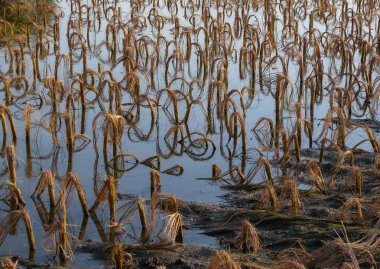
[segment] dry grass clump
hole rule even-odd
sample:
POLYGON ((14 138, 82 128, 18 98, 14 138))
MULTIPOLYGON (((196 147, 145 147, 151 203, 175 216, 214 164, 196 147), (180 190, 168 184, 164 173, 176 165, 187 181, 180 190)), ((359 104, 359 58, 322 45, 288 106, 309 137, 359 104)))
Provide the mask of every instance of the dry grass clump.
POLYGON ((55 206, 55 199, 54 180, 54 174, 50 171, 46 171, 46 170, 42 172, 42 173, 35 189, 32 195, 33 196, 39 197, 43 194, 46 189, 47 187, 48 189, 49 199, 51 208, 55 206))
POLYGON ((61 215, 60 220, 57 220, 54 224, 45 226, 44 247, 46 249, 54 254, 54 259, 59 258, 60 261, 63 262, 74 259, 74 255, 73 250, 71 246, 70 237, 67 229, 67 225, 66 206, 61 203, 61 215))
POLYGON ((183 229, 182 218, 179 212, 175 213, 174 213, 167 216, 167 224, 165 228, 165 233, 167 241, 172 243, 177 242, 183 242, 183 229))
POLYGON ((349 198, 343 205, 341 208, 340 216, 339 216, 341 220, 347 220, 349 217, 349 213, 354 206, 357 210, 357 220, 360 224, 364 225, 364 220, 363 216, 361 200, 358 198, 349 198))
POLYGON ((155 226, 155 216, 158 209, 162 210, 167 213, 170 212, 172 213, 167 216, 167 224, 165 229, 165 233, 166 237, 169 242, 183 242, 183 229, 182 218, 179 212, 177 200, 175 195, 156 193, 154 193, 151 200, 151 210, 152 212, 151 225, 155 226))
POLYGON ((212 167, 212 179, 216 179, 220 178, 221 172, 222 172, 220 168, 217 164, 213 164, 212 167))
POLYGON ((0 184, 0 190, 4 190, 5 192, 4 196, 1 200, 7 204, 7 201, 9 201, 10 207, 11 210, 15 210, 24 208, 26 204, 20 189, 16 187, 16 185, 10 181, 7 181, 2 184, 0 184))
POLYGON ((286 177, 281 180, 281 194, 279 198, 280 201, 284 201, 285 199, 289 199, 291 202, 291 209, 293 214, 297 215, 300 211, 300 210, 303 206, 302 200, 301 199, 301 195, 298 189, 298 186, 297 179, 294 175, 293 177, 286 177))
POLYGON ((347 175, 345 184, 344 185, 343 190, 347 189, 351 189, 352 186, 356 186, 354 188, 357 196, 358 198, 362 197, 362 193, 363 177, 359 167, 357 166, 351 166, 353 167, 349 167, 347 175))
POLYGON ((241 234, 241 242, 240 247, 241 251, 246 252, 251 252, 255 255, 259 252, 260 248, 260 242, 257 229, 247 220, 246 219, 242 221, 241 234))
POLYGON ((145 207, 143 199, 141 197, 137 197, 139 198, 130 201, 118 208, 117 212, 116 213, 121 216, 120 217, 118 221, 119 224, 130 222, 135 212, 138 212, 139 214, 140 223, 142 231, 142 241, 143 241, 147 238, 143 238, 146 234, 148 228, 147 219, 146 221, 145 207))
POLYGON ((374 162, 374 166, 376 173, 380 173, 380 155, 377 155, 375 158, 374 162))
POLYGON ((59 196, 57 204, 57 208, 61 211, 59 216, 59 220, 57 220, 54 224, 47 227, 46 234, 46 238, 50 238, 50 240, 53 244, 53 249, 55 252, 55 256, 59 255, 60 261, 66 261, 71 259, 74 257, 69 238, 67 216, 67 196, 69 195, 64 192, 69 191, 65 188, 60 188, 59 196))
POLYGON ((134 265, 132 255, 128 253, 124 252, 123 245, 120 243, 116 243, 112 249, 111 254, 111 259, 114 265, 115 269, 124 269, 133 268, 134 265))
POLYGON ((70 193, 73 187, 74 187, 77 193, 82 209, 84 215, 88 215, 88 212, 86 202, 86 198, 82 185, 81 185, 79 180, 75 175, 70 172, 66 174, 61 183, 59 192, 58 201, 57 203, 59 203, 63 196, 67 196, 71 194, 70 193))
POLYGON ((270 268, 275 269, 306 269, 306 268, 302 263, 295 261, 282 261, 277 263, 270 268))
POLYGON ((265 187, 261 196, 259 204, 259 207, 264 207, 268 205, 269 204, 272 211, 275 212, 279 211, 281 206, 280 205, 276 191, 274 184, 270 181, 267 181, 265 185, 265 187))
POLYGON ((18 261, 16 260, 15 262, 10 258, 9 257, 1 261, 0 262, 0 269, 17 269, 18 267, 18 261))
POLYGON ((346 231, 343 227, 343 237, 339 237, 336 239, 327 243, 323 246, 312 253, 311 262, 310 264, 318 264, 318 266, 329 267, 333 267, 341 265, 344 268, 361 268, 365 264, 376 267, 376 263, 375 256, 378 252, 378 248, 380 245, 379 223, 377 223, 371 231, 366 236, 356 241, 350 242, 346 231), (334 255, 330 254, 334 253, 334 255))
POLYGON ((366 213, 366 217, 364 218, 369 219, 376 218, 380 218, 380 197, 376 197, 372 202, 370 207, 368 209, 366 213))
POLYGON ((209 263, 207 267, 209 269, 222 269, 226 268, 231 269, 240 269, 241 267, 239 263, 235 261, 229 253, 224 250, 218 250, 215 255, 209 263))
POLYGON ((165 211, 166 212, 178 213, 178 205, 176 196, 171 194, 168 194, 154 193, 151 200, 152 218, 153 219, 157 209, 160 209, 165 211))
POLYGON ((308 178, 315 186, 319 191, 324 192, 325 190, 325 184, 323 176, 321 169, 316 160, 312 159, 308 159, 306 163, 305 172, 305 173, 308 178))

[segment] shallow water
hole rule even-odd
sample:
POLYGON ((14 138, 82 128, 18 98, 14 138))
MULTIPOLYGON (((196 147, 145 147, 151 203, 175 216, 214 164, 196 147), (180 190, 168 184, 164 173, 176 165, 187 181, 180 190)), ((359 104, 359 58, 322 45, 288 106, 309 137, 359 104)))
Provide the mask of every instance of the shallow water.
MULTIPOLYGON (((22 110, 27 102, 33 104, 29 97, 19 99, 9 106, 15 118, 18 135, 16 149, 17 165, 17 185, 25 198, 26 209, 30 214, 38 247, 34 259, 44 262, 53 260, 53 254, 47 251, 49 239, 45 238, 45 232, 37 210, 44 206, 49 209, 48 197, 45 193, 42 197, 42 204, 37 204, 30 198, 35 188, 42 170, 53 170, 57 176, 55 187, 57 194, 61 180, 68 169, 69 156, 67 151, 64 121, 58 135, 60 146, 54 146, 50 134, 35 123, 43 119, 47 124, 52 107, 50 98, 42 82, 37 82, 35 93, 40 93, 46 101, 41 109, 32 113, 31 146, 31 157, 27 157, 22 110)), ((218 164, 224 173, 233 167, 243 165, 240 156, 242 145, 239 137, 235 154, 228 158, 228 150, 233 148, 225 127, 220 134, 222 122, 217 119, 215 105, 212 105, 216 132, 206 134, 215 145, 215 153, 211 152, 211 142, 206 154, 201 156, 204 160, 197 160, 186 153, 161 158, 161 172, 179 163, 184 167, 183 175, 175 176, 161 173, 162 183, 161 193, 176 194, 177 199, 213 203, 221 203, 224 190, 219 187, 224 184, 219 181, 204 180, 211 177, 211 167, 213 163, 218 164)), ((84 134, 91 140, 84 149, 73 154, 71 171, 78 176, 86 194, 87 206, 91 207, 96 198, 95 191, 107 177, 102 151, 103 137, 100 124, 96 131, 100 156, 96 156, 93 144, 94 137, 91 125, 96 115, 103 110, 108 110, 109 103, 101 100, 88 105, 85 112, 85 122, 81 119, 80 99, 75 98, 75 131, 84 134)), ((247 149, 261 148, 252 130, 260 117, 275 118, 275 101, 267 86, 260 90, 257 76, 252 80, 248 70, 245 79, 239 79, 239 67, 232 52, 228 64, 228 90, 239 89, 255 85, 255 93, 252 99, 245 93, 243 101, 249 104, 246 108, 245 124, 247 132, 247 149)), ((159 112, 153 131, 145 141, 139 140, 132 130, 131 138, 127 134, 130 125, 125 125, 120 152, 133 154, 141 161, 160 154, 157 145, 157 140, 164 155, 170 151, 164 140, 165 133, 173 126, 162 108, 168 94, 164 94, 155 113, 159 112)), ((124 195, 139 196, 150 200, 150 168, 140 163, 134 168, 118 176, 117 192, 124 195)), ((101 28, 98 32, 90 31, 91 48, 87 48, 87 69, 97 70, 99 63, 109 55, 104 46, 96 46, 106 39, 107 20, 103 17, 101 28)), ((0 249, 0 255, 16 255, 28 257, 28 243, 21 221, 16 235, 8 235, 0 249)), ((69 232, 74 238, 79 237, 83 214, 74 191, 67 204, 69 232)), ((164 63, 161 61, 155 74, 156 90, 149 87, 140 72, 140 94, 146 94, 153 99, 157 97, 157 90, 166 88, 164 63)), ((63 14, 60 20, 60 54, 69 54, 66 34, 70 11, 70 2, 56 2, 63 14)), ((189 131, 206 133, 208 129, 204 111, 195 104, 190 113, 188 124, 189 131)), ((184 243, 204 246, 219 247, 216 239, 202 234, 201 231, 185 230, 184 243)), ((322 131, 323 120, 329 108, 328 91, 325 97, 315 106, 313 139, 322 131)), ((283 113, 284 125, 289 131, 294 124, 296 100, 288 95, 289 104, 283 113)), ((52 53, 40 62, 40 70, 44 77, 52 76, 56 57, 52 53)), ((83 239, 102 240, 93 219, 89 218, 83 239)), ((122 80, 125 75, 125 68, 121 63, 115 67, 110 63, 102 63, 101 71, 112 69, 116 81, 122 80)), ((139 126, 145 134, 149 130, 151 118, 149 109, 141 107, 139 126)), ((107 205, 103 203, 96 212, 100 222, 107 234, 108 218, 109 214, 107 205)), ((196 66, 194 50, 190 63, 185 63, 185 79, 193 82, 196 66), (188 70, 194 74, 189 75, 188 70)), ((88 266, 88 255, 75 253, 75 261, 69 262, 66 266, 83 267, 88 266)), ((63 60, 59 70, 59 77, 67 87, 72 81, 63 60)), ((346 139, 347 147, 354 145, 365 137, 364 132, 356 131, 346 139)), ((290 61, 288 74, 296 89, 299 82, 297 78, 298 66, 290 61)), ((129 2, 120 1, 118 5, 121 9, 123 21, 126 22, 131 17, 129 2)), ((257 153, 248 150, 246 158, 246 172, 253 166, 258 157, 257 153)), ((6 156, 1 155, 0 171, 3 171, 0 182, 8 180, 6 156)), ((173 39, 173 24, 167 23, 160 33, 169 40, 173 39)), ((143 36, 156 38, 157 32, 148 25, 147 29, 136 33, 137 38, 143 36)), ((207 108, 207 90, 211 79, 207 79, 203 92, 195 91, 194 96, 200 94, 200 99, 207 108)), ((130 95, 124 92, 122 100, 122 111, 127 111, 133 101, 130 95)), ((183 118, 186 111, 186 103, 178 98, 179 118, 183 118)), ((180 26, 192 27, 190 23, 184 19, 184 9, 179 7, 180 26)), ((25 76, 32 82, 34 73, 28 57, 25 76)), ((73 67, 74 74, 81 74, 83 69, 82 61, 78 60, 73 67)), ((258 26, 263 27, 262 8, 257 11, 249 11, 258 17, 258 26)), ((57 111, 64 112, 67 94, 57 105, 57 111)), ((301 35, 307 30, 308 20, 304 20, 298 27, 301 35)), ((242 44, 242 39, 236 38, 234 45, 237 55, 242 44)), ((278 64, 269 69, 272 75, 280 72, 281 68, 278 64)), ((252 182, 260 182, 265 180, 264 173, 259 173, 252 182)), ((157 8, 158 12, 163 16, 171 16, 166 8, 157 8)), ((273 159, 274 150, 262 150, 269 159, 273 159)), ((305 134, 302 138, 302 147, 308 147, 308 139, 305 134)), ((4 48, 0 54, 0 63, 6 63, 4 48)), ((327 29, 316 21, 315 26, 322 32, 327 29)), ((324 65, 326 70, 330 64, 330 57, 325 57, 324 65)), ((146 7, 139 15, 148 16, 150 8, 146 7)), ((2 205, 1 219, 5 218, 7 208, 2 205)), ((361 145, 364 150, 372 150, 368 142, 361 145)), ((120 236, 127 242, 137 242, 125 235, 120 236)), ((172 85, 172 89, 180 89, 181 83, 177 82, 172 85)), ((139 232, 138 221, 136 216, 132 222, 139 232)), ((121 30, 118 36, 119 48, 122 47, 121 30)), ((87 32, 86 22, 82 26, 82 33, 87 32)), ((216 11, 211 8, 211 15, 216 17, 216 11)), ((233 23, 233 15, 225 21, 233 23)), ((180 150, 181 144, 177 142, 176 150, 180 150)), ((124 204, 125 200, 119 200, 118 205, 124 204)), ((116 59, 123 55, 119 50, 116 59)), ((275 176, 281 172, 273 169, 275 176)), ((99 263, 91 261, 91 267, 99 263)), ((0 70, 5 73, 5 64, 0 70)), ((90 93, 86 93, 88 98, 93 98, 90 93)), ((239 104, 236 94, 233 99, 239 104)), ((275 81, 270 87, 274 91, 275 81)), ((369 114, 364 114, 362 118, 368 118, 369 114)), ((272 77, 267 71, 264 76, 272 77)), ((306 114, 304 106, 301 114, 306 114)), ((165 53, 162 47, 159 53, 165 53)), ((300 188, 309 188, 303 184, 300 188)), ((268 79, 264 85, 270 84, 268 79)), ((329 86, 325 79, 325 87, 329 86)), ((8 137, 8 145, 12 141, 8 137)), ((74 15, 73 20, 79 19, 74 15)), ((237 105, 241 113, 241 106, 237 105)), ((113 154, 109 151, 109 158, 113 154)), ((330 74, 335 74, 333 69, 330 74)))

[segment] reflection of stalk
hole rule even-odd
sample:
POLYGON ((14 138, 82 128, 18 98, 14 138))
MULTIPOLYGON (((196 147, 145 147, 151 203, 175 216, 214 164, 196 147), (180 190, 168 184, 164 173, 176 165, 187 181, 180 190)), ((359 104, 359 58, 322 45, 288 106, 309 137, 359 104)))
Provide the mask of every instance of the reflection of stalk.
POLYGON ((74 139, 72 123, 70 116, 70 115, 69 111, 65 116, 66 129, 67 139, 68 157, 67 173, 72 171, 72 162, 74 147, 74 139))
POLYGON ((69 112, 65 116, 66 129, 67 141, 67 146, 69 154, 73 152, 74 147, 73 134, 72 123, 69 112))
POLYGON ((152 196, 154 192, 158 191, 159 192, 161 188, 161 178, 157 170, 156 169, 152 169, 150 172, 150 176, 151 192, 151 196, 152 196))
POLYGON ((64 261, 68 259, 67 252, 68 239, 67 234, 67 217, 66 200, 66 196, 67 195, 63 194, 60 201, 61 215, 61 220, 59 232, 59 236, 60 240, 59 244, 60 256, 61 261, 64 261))
POLYGON ((15 150, 14 145, 13 145, 6 147, 6 152, 8 169, 10 176, 10 180, 16 187, 16 177, 17 179, 16 172, 16 163, 15 150))
POLYGON ((31 105, 27 104, 24 109, 24 113, 25 129, 25 139, 27 144, 30 144, 30 117, 31 111, 30 106, 31 105))
POLYGON ((80 231, 78 236, 78 240, 83 240, 83 239, 85 235, 86 230, 88 222, 89 216, 85 216, 87 215, 83 216, 82 222, 81 224, 80 231))
POLYGON ((84 108, 82 105, 81 118, 81 134, 85 134, 86 120, 86 109, 85 105, 84 108))
POLYGON ((111 225, 116 222, 116 188, 115 179, 112 177, 110 177, 108 181, 109 187, 109 194, 108 201, 109 199, 110 217, 110 221, 111 225))
POLYGON ((24 109, 25 127, 25 137, 26 143, 25 141, 26 151, 26 168, 25 166, 26 172, 26 176, 27 178, 31 178, 32 176, 32 166, 31 155, 30 136, 30 113, 31 113, 29 104, 27 104, 24 109))
POLYGON ((234 151, 236 148, 237 137, 238 133, 237 134, 238 129, 237 123, 239 120, 241 132, 242 146, 242 154, 245 155, 246 153, 247 136, 245 122, 244 118, 242 114, 238 112, 234 112, 230 117, 230 120, 229 125, 231 129, 233 127, 234 134, 233 132, 234 144, 234 151))
POLYGON ((108 241, 106 233, 103 227, 102 226, 101 222, 99 220, 98 215, 97 217, 96 212, 92 212, 90 216, 96 228, 100 238, 103 241, 101 242, 106 242, 108 241))

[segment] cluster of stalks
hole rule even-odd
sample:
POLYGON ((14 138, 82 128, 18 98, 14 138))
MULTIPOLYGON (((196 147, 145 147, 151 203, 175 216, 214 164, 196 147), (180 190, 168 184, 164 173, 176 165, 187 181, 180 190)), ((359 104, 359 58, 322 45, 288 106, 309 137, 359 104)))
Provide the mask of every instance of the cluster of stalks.
MULTIPOLYGON (((378 120, 380 97, 380 21, 376 12, 380 7, 378 1, 366 0, 312 1, 302 0, 270 1, 266 0, 252 1, 129 1, 127 6, 123 1, 67 1, 68 14, 64 15, 58 6, 39 0, 0 4, 0 76, 2 144, 1 151, 6 159, 8 181, 1 183, 0 191, 6 190, 6 203, 10 209, 1 226, 9 228, 0 230, 0 244, 22 217, 24 221, 31 251, 35 249, 33 230, 17 180, 17 150, 22 153, 20 142, 25 137, 26 177, 33 178, 37 169, 34 158, 52 160, 51 168, 42 172, 31 197, 37 201, 47 191, 51 211, 43 223, 50 226, 49 235, 58 233, 57 246, 61 260, 67 260, 71 257, 68 227, 68 203, 71 191, 75 189, 83 214, 82 239, 89 216, 96 224, 101 238, 115 245, 111 255, 118 269, 126 263, 121 244, 116 243, 118 227, 138 211, 142 230, 140 242, 145 243, 152 237, 157 211, 166 213, 166 238, 170 243, 183 241, 182 218, 175 195, 161 194, 162 185, 161 176, 181 176, 185 171, 181 163, 162 169, 161 160, 183 157, 196 161, 208 161, 218 154, 230 165, 224 171, 216 164, 212 164, 212 179, 239 186, 252 184, 260 178, 263 191, 259 205, 277 213, 284 208, 278 197, 288 200, 293 214, 299 214, 302 208, 302 198, 298 188, 299 181, 311 185, 314 191, 324 196, 334 190, 334 180, 343 169, 352 175, 346 179, 347 190, 355 189, 355 194, 344 203, 340 219, 347 219, 352 208, 357 208, 357 222, 365 224, 360 200, 363 195, 363 176, 355 159, 356 149, 363 148, 373 153, 373 171, 380 172, 380 146, 376 135, 363 119, 378 120), (150 168, 151 221, 148 225, 143 199, 136 199, 118 208, 118 185, 126 174, 141 164, 150 168), (94 203, 89 209, 83 181, 73 174, 75 156, 90 153, 95 154, 94 203), (156 154, 143 160, 131 152, 130 144, 154 141, 156 154), (250 116, 255 113, 257 96, 264 96, 273 102, 273 112, 258 118, 250 116), (108 205, 110 234, 107 239, 96 215, 97 208, 105 201, 108 205), (323 167, 326 158, 333 150, 336 156, 334 167, 327 174, 323 167), (99 190, 97 185, 99 159, 105 171, 106 179, 99 190), (319 160, 305 157, 302 151, 306 148, 319 150, 319 160), (296 167, 291 175, 278 176, 272 170, 279 168, 296 167), (52 150, 45 156, 34 156, 42 144, 52 150), (316 122, 320 107, 326 108, 321 127, 316 122), (65 160, 66 172, 59 171, 61 158, 65 160), (23 121, 25 136, 19 129, 23 121), (60 181, 58 196, 55 188, 60 181), (94 148, 87 147, 91 140, 94 148), (9 18, 16 18, 15 22, 9 22, 9 18)), ((242 250, 257 253, 259 242, 255 228, 245 220, 242 229, 242 250)), ((220 251, 209 268, 225 266, 239 268, 226 252, 220 251)))

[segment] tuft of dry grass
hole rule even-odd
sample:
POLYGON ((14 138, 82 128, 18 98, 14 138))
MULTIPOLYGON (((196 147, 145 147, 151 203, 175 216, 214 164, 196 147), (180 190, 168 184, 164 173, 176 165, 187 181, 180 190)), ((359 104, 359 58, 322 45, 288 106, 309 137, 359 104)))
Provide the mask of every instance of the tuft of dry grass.
POLYGON ((241 241, 240 248, 242 252, 251 252, 255 255, 259 252, 260 248, 260 242, 257 229, 247 220, 246 219, 242 221, 241 234, 241 241))
POLYGON ((154 216, 156 212, 157 208, 159 208, 165 211, 166 212, 170 211, 173 213, 178 213, 178 205, 177 200, 175 195, 169 194, 154 193, 151 200, 152 220, 153 224, 154 222, 154 216))
POLYGON ((323 193, 325 190, 325 185, 324 180, 321 169, 316 160, 312 159, 308 159, 306 163, 305 172, 305 173, 309 180, 313 182, 316 188, 323 193))
POLYGON ((10 258, 9 257, 4 260, 0 261, 0 269, 17 269, 18 267, 18 261, 16 260, 15 262, 10 258))
POLYGON ((296 176, 290 177, 291 176, 287 176, 282 180, 281 181, 281 194, 279 198, 279 200, 290 199, 291 201, 291 205, 292 213, 296 215, 300 212, 299 211, 302 207, 303 206, 300 193, 298 189, 297 178, 296 176))
POLYGON ((167 224, 165 228, 165 235, 168 242, 173 243, 177 242, 182 243, 183 241, 183 236, 182 219, 181 214, 177 212, 178 213, 174 213, 167 216, 167 224))
POLYGON ((7 182, 3 183, 7 186, 10 192, 11 209, 13 210, 22 208, 26 205, 20 189, 16 187, 16 186, 13 182, 9 181, 5 181, 7 182))
POLYGON ((231 255, 227 252, 224 250, 218 250, 215 255, 209 263, 207 267, 209 269, 240 269, 241 267, 239 263, 235 261, 231 255))
POLYGON ((349 268, 360 269, 365 264, 371 268, 376 268, 376 263, 375 256, 380 246, 380 231, 379 233, 380 222, 377 222, 367 235, 357 241, 351 242, 349 241, 347 233, 343 226, 343 236, 329 242, 320 248, 313 252, 311 258, 313 263, 325 268, 334 268, 340 265, 345 266, 342 268, 349 268), (334 255, 330 254, 334 253, 334 255))
POLYGON ((367 210, 366 215, 366 219, 376 218, 380 218, 380 197, 378 197, 371 203, 371 207, 367 210))
POLYGON ((212 179, 217 180, 215 179, 219 179, 221 174, 221 170, 219 166, 217 164, 213 164, 212 167, 212 179))
POLYGON ((16 181, 17 177, 16 172, 16 163, 15 146, 13 145, 11 145, 6 148, 6 154, 8 170, 10 175, 10 181, 16 185, 16 181))
POLYGON ((362 207, 361 200, 358 198, 349 198, 343 205, 341 208, 340 216, 339 216, 341 220, 347 220, 349 217, 350 210, 354 207, 357 209, 357 219, 360 224, 364 225, 364 220, 362 211, 362 207))
POLYGON ((55 206, 55 200, 54 181, 54 174, 50 171, 45 170, 42 173, 35 189, 32 195, 33 196, 40 197, 47 187, 49 195, 50 205, 51 208, 55 206))
POLYGON ((352 185, 356 186, 355 187, 355 191, 358 198, 362 197, 362 183, 363 185, 362 178, 362 174, 359 167, 357 166, 350 166, 348 169, 348 174, 346 178, 346 181, 343 187, 343 190, 352 189, 352 185))
POLYGON ((270 268, 275 269, 306 269, 306 267, 302 264, 300 262, 294 261, 282 261, 277 263, 270 268))
POLYGON ((65 176, 62 181, 60 187, 58 199, 57 203, 59 203, 63 196, 66 195, 66 197, 69 195, 73 187, 76 189, 77 193, 82 209, 84 215, 87 216, 88 212, 86 204, 86 198, 82 185, 81 185, 79 180, 73 173, 69 172, 65 176))
POLYGON ((380 155, 377 155, 375 158, 374 162, 374 166, 376 173, 380 173, 380 155))
POLYGON ((259 206, 262 207, 266 206, 269 202, 270 203, 271 209, 274 213, 275 212, 279 211, 280 207, 280 203, 279 203, 274 184, 270 181, 268 180, 266 184, 262 194, 260 200, 259 206))
POLYGON ((123 246, 122 244, 117 242, 112 249, 111 254, 111 259, 115 267, 115 269, 124 269, 133 268, 134 265, 132 255, 129 253, 124 252, 123 246))

